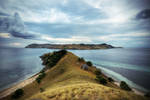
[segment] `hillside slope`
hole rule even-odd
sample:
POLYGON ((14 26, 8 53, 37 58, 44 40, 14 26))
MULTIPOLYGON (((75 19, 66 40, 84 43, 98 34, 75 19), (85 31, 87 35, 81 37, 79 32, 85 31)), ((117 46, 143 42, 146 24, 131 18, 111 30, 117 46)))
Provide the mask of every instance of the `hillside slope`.
MULTIPOLYGON (((96 69, 95 67, 90 67, 88 68, 90 69, 86 70, 81 69, 81 65, 84 63, 78 61, 78 57, 73 54, 69 52, 67 52, 67 53, 57 64, 57 65, 46 71, 46 77, 43 78, 40 84, 39 85, 36 81, 27 86, 23 88, 24 92, 24 95, 18 100, 146 100, 146 98, 135 94, 133 92, 129 92, 122 90, 118 87, 109 81, 107 85, 104 85, 106 86, 100 84, 95 80, 96 76, 94 73, 96 69), (42 88, 42 92, 41 90, 42 88)), ((10 100, 10 96, 3 99, 4 100, 10 100)), ((104 75, 102 76, 105 78, 106 78, 104 75)))

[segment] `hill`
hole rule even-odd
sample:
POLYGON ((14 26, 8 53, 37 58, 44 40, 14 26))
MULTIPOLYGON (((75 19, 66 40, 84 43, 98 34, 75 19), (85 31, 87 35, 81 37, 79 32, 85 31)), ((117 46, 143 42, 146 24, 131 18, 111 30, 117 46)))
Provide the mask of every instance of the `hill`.
POLYGON ((56 49, 68 49, 83 50, 98 49, 105 49, 114 48, 116 47, 103 43, 105 44, 31 44, 25 47, 28 48, 41 48, 56 49))
MULTIPOLYGON (((93 66, 89 66, 87 70, 81 69, 81 66, 86 63, 82 58, 82 60, 78 57, 75 55, 69 52, 68 52, 58 60, 57 64, 56 64, 48 69, 46 65, 46 69, 42 69, 45 71, 45 77, 41 80, 40 84, 36 81, 22 88, 24 92, 23 96, 18 99, 21 100, 147 100, 146 98, 135 94, 131 91, 132 92, 122 90, 112 82, 109 82, 107 77, 103 74, 99 73, 94 73, 98 70, 97 68, 93 66), (100 74, 106 81, 107 79, 107 84, 100 84, 96 79, 96 74, 100 74)), ((52 53, 48 54, 42 55, 42 59, 49 61, 45 56, 50 55, 48 56, 52 56, 52 53)), ((4 98, 2 99, 4 100, 11 100, 11 95, 4 98)), ((48 65, 49 63, 46 62, 42 64, 48 65)))

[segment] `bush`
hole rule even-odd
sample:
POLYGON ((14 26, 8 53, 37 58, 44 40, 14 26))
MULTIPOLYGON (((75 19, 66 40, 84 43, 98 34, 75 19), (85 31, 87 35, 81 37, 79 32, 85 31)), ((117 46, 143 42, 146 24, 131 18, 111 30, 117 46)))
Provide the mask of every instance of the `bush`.
POLYGON ((43 73, 40 73, 38 77, 36 79, 37 83, 41 83, 41 80, 46 76, 45 72, 41 72, 43 73))
POLYGON ((17 99, 21 97, 21 95, 22 97, 24 93, 23 89, 18 89, 13 93, 12 97, 13 99, 17 99))
POLYGON ((96 75, 101 75, 101 70, 99 69, 98 68, 95 72, 96 75))
POLYGON ((40 92, 44 92, 45 90, 42 88, 40 88, 40 92))
POLYGON ((59 51, 54 51, 53 53, 43 54, 45 55, 41 56, 42 61, 43 59, 43 63, 41 64, 46 65, 46 68, 51 68, 57 64, 57 62, 68 52, 65 50, 61 50, 59 51))
POLYGON ((120 87, 120 88, 125 90, 130 91, 132 90, 127 84, 126 82, 122 81, 121 80, 120 87))
POLYGON ((85 62, 84 58, 82 57, 77 59, 79 60, 77 61, 81 62, 85 62))
POLYGON ((88 66, 92 66, 93 65, 91 61, 87 61, 86 63, 88 66))
POLYGON ((110 77, 108 77, 108 81, 110 82, 114 82, 114 80, 110 77))
POLYGON ((61 74, 65 72, 65 69, 61 68, 60 71, 61 74))
POLYGON ((96 76, 96 80, 101 84, 106 85, 107 84, 107 80, 104 78, 100 76, 96 76))
POLYGON ((144 95, 146 97, 150 97, 150 92, 149 92, 144 95))

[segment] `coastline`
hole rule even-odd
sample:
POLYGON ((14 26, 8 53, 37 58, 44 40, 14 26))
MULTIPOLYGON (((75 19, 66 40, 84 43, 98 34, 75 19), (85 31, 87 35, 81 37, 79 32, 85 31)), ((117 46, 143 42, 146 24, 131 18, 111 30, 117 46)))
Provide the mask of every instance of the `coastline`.
MULTIPOLYGON (((16 90, 20 88, 22 88, 36 80, 37 76, 38 78, 39 73, 38 71, 38 73, 32 76, 27 79, 24 80, 20 82, 15 84, 15 85, 10 86, 10 87, 5 89, 1 91, 0 92, 0 99, 1 99, 9 95, 15 91, 16 90)), ((138 95, 144 96, 145 93, 132 87, 131 86, 133 93, 134 93, 138 95)), ((119 82, 115 80, 113 83, 119 87, 121 87, 119 85, 121 84, 119 82)), ((108 77, 105 73, 104 75, 107 77, 108 77)))
MULTIPOLYGON (((132 87, 130 87, 135 94, 139 95, 144 96, 145 93, 132 87)), ((114 81, 114 85, 115 84, 118 86, 120 86, 120 83, 118 81, 114 81)))
MULTIPOLYGON (((108 74, 114 72, 112 71, 108 73, 107 71, 106 73, 106 70, 104 68, 98 65, 98 69, 99 68, 102 70, 103 74, 107 76, 107 77, 111 77, 114 79, 114 84, 116 84, 119 88, 120 86, 120 81, 119 80, 115 78, 115 76, 112 77, 113 76, 110 74, 108 74)), ((147 92, 145 91, 143 91, 137 88, 133 87, 129 85, 132 90, 132 92, 133 92, 138 95, 144 96, 147 92)), ((126 80, 125 82, 128 84, 128 82, 126 80)))
POLYGON ((39 73, 36 74, 24 80, 13 85, 8 88, 4 89, 5 90, 0 91, 0 99, 1 99, 9 95, 15 91, 20 88, 22 88, 31 83, 34 81, 36 81, 34 80, 38 77, 39 73))

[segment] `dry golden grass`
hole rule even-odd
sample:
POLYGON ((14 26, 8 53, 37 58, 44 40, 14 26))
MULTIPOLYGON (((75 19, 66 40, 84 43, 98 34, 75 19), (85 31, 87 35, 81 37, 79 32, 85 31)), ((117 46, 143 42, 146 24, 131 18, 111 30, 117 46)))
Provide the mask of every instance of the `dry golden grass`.
MULTIPOLYGON (((90 67, 88 71, 83 70, 79 67, 84 63, 79 63, 78 61, 78 57, 73 54, 69 52, 57 63, 57 65, 50 69, 46 72, 46 76, 39 85, 36 81, 28 85, 23 88, 25 95, 18 100, 146 100, 144 97, 136 95, 135 94, 131 92, 127 92, 119 89, 119 87, 118 87, 112 83, 108 82, 109 83, 105 86, 98 84, 95 80, 96 76, 92 73, 97 69, 94 67, 90 67), (42 92, 41 93, 40 88, 44 89, 44 92, 42 92)), ((10 97, 10 96, 7 97, 2 99, 5 100, 11 100, 10 97)), ((104 78, 107 78, 105 77, 107 76, 103 75, 104 78)))
POLYGON ((127 92, 122 90, 112 88, 97 84, 93 83, 79 83, 77 84, 70 85, 54 88, 55 89, 50 89, 42 93, 39 93, 27 99, 28 100, 37 100, 35 99, 40 100, 147 100, 144 97, 138 96, 131 92, 127 92))

